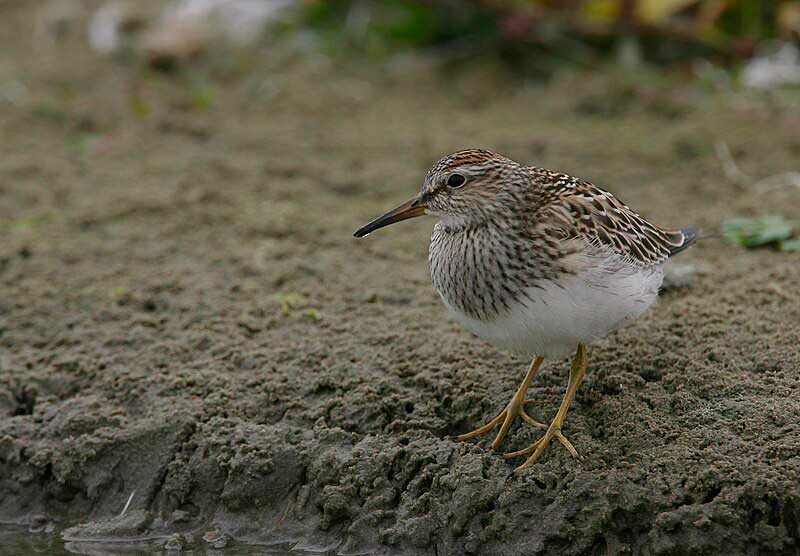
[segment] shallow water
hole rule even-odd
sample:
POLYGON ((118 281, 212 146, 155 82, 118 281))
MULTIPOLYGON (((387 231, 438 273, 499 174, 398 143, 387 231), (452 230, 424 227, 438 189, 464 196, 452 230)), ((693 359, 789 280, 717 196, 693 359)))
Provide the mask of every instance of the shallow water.
MULTIPOLYGON (((142 543, 121 542, 117 543, 89 543, 63 542, 59 532, 45 533, 32 533, 23 527, 0 525, 0 556, 141 556, 162 555, 169 552, 163 548, 162 542, 142 543)), ((325 552, 312 552, 293 550, 289 546, 275 547, 248 545, 234 545, 221 549, 210 549, 201 543, 191 545, 178 553, 199 556, 205 555, 232 556, 300 556, 313 554, 316 556, 325 555, 325 552)))
POLYGON ((38 555, 59 556, 71 554, 65 547, 59 536, 52 534, 45 534, 29 533, 26 528, 17 527, 4 526, 0 528, 0 555, 5 556, 33 556, 38 555))
POLYGON ((5 556, 33 556, 37 555, 58 556, 67 555, 71 553, 65 549, 64 544, 58 536, 50 534, 33 534, 28 532, 25 528, 9 527, 0 527, 0 555, 5 556))

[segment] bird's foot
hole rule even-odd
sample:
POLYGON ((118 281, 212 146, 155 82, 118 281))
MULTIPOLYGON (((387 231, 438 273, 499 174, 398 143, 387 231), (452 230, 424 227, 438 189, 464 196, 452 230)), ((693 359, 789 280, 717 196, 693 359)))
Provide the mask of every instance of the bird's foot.
POLYGON ((493 451, 497 449, 503 441, 511 425, 521 413, 524 413, 524 402, 515 395, 508 404, 505 409, 486 424, 470 432, 457 436, 455 440, 462 441, 470 440, 489 433, 498 426, 500 426, 500 430, 494 439, 491 445, 493 451))
MULTIPOLYGON (((530 423, 540 428, 545 428, 546 432, 544 436, 526 448, 518 451, 503 453, 504 458, 509 459, 530 455, 530 457, 522 464, 515 468, 515 472, 519 472, 531 465, 535 464, 540 458, 544 451, 549 445, 553 438, 558 439, 570 453, 575 458, 580 459, 579 455, 570 441, 565 437, 561 431, 561 425, 554 421, 549 427, 537 422, 530 423)), ((528 414, 524 414, 522 418, 529 422, 526 418, 528 414)))
POLYGON ((586 350, 584 344, 579 344, 571 366, 567 391, 556 415, 547 429, 543 437, 525 449, 504 454, 505 459, 510 459, 530 454, 529 458, 521 465, 516 468, 514 472, 519 472, 537 462, 554 437, 558 439, 576 459, 580 459, 573 445, 564 436, 561 431, 566 415, 577 390, 584 378, 587 364, 586 350))
POLYGON ((468 433, 463 434, 456 437, 457 441, 463 441, 472 439, 490 432, 499 425, 502 427, 492 443, 492 449, 497 449, 504 439, 511 425, 518 416, 522 415, 527 422, 536 423, 536 426, 546 427, 530 418, 524 411, 525 397, 527 391, 530 383, 543 361, 543 357, 536 357, 531 364, 525 378, 504 410, 485 425, 468 433))
MULTIPOLYGON (((457 436, 455 440, 462 441, 470 440, 489 433, 498 426, 500 426, 500 430, 491 445, 492 450, 497 450, 505 438, 511 426, 517 417, 521 417, 525 422, 537 428, 544 430, 548 430, 548 426, 530 417, 525 411, 524 406, 533 402, 530 400, 522 400, 518 392, 510 401, 504 410, 486 424, 470 432, 457 436)), ((565 437, 559 432, 556 436, 569 450, 577 455, 573 447, 565 437)))

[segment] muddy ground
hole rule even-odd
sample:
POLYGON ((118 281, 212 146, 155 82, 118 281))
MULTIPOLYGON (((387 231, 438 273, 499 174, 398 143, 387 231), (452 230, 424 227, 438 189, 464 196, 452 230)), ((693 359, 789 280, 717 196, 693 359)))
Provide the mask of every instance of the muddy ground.
MULTIPOLYGON (((152 537, 184 530, 192 543, 211 530, 241 542, 289 542, 351 554, 480 555, 589 554, 796 554, 800 549, 800 291, 800 256, 769 249, 746 251, 712 238, 701 242, 678 261, 702 268, 689 286, 670 290, 644 318, 591 349, 589 376, 569 414, 565 431, 583 456, 579 462, 555 444, 536 467, 520 475, 484 441, 460 444, 447 437, 481 425, 505 406, 528 362, 476 340, 448 318, 428 280, 426 257, 431 220, 404 223, 357 241, 352 230, 415 192, 428 166, 443 153, 471 145, 492 148, 515 159, 575 173, 607 187, 656 223, 717 228, 726 217, 800 213, 800 189, 766 191, 724 177, 713 144, 724 140, 751 181, 800 166, 800 111, 796 97, 728 90, 723 80, 689 78, 684 70, 665 73, 564 70, 547 82, 525 79, 490 61, 441 65, 425 58, 346 62, 294 46, 269 45, 231 57, 218 54, 172 76, 144 72, 90 53, 77 36, 52 49, 30 44, 34 8, 29 3, 3 2, 0 52, 0 521, 71 526, 66 537, 152 537), (133 494, 124 519, 108 522, 133 494)), ((567 361, 548 361, 531 389, 534 415, 545 421, 553 415, 565 388, 567 361)), ((538 431, 515 425, 504 447, 518 450, 538 438, 538 431)))

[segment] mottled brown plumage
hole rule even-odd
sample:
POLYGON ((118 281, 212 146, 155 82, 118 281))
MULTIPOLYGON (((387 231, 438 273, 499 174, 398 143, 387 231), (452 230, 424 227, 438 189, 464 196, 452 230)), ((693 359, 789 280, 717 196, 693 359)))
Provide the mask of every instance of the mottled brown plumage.
POLYGON ((505 410, 484 427, 458 438, 468 439, 502 426, 492 446, 497 448, 516 416, 547 431, 530 449, 512 453, 509 457, 532 454, 523 467, 537 461, 552 438, 560 440, 575 456, 575 450, 560 431, 571 400, 586 371, 586 346, 634 319, 655 301, 663 276, 663 262, 688 246, 697 238, 696 228, 670 229, 651 224, 611 194, 585 180, 541 168, 526 166, 490 151, 469 148, 443 157, 428 171, 419 195, 356 231, 358 238, 386 225, 425 213, 438 217, 430 242, 429 258, 432 281, 448 309, 469 330, 497 346, 536 357, 525 380, 505 410), (566 397, 550 426, 535 422, 524 411, 524 395, 543 357, 561 357, 576 350, 566 397))

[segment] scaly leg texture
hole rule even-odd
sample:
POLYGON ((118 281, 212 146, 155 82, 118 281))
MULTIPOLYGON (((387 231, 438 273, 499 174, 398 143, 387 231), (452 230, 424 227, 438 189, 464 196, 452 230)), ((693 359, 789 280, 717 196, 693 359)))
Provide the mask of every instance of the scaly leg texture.
POLYGON ((518 472, 537 462, 554 437, 558 437, 567 448, 573 456, 577 458, 577 453, 572 445, 563 437, 561 430, 570 405, 577 391, 585 376, 588 360, 584 344, 579 344, 570 369, 569 379, 566 393, 557 413, 547 430, 544 436, 527 448, 519 451, 503 454, 509 459, 531 454, 529 458, 521 465, 514 470, 518 472))
MULTIPOLYGON (((485 425, 468 433, 457 436, 455 440, 462 441, 469 440, 488 433, 500 424, 500 430, 494 439, 491 446, 494 451, 498 448, 506 436, 511 425, 518 416, 522 417, 524 421, 540 429, 548 430, 547 425, 536 421, 527 414, 524 409, 524 405, 531 402, 524 399, 531 382, 543 361, 543 357, 537 357, 532 362, 522 383, 504 410, 485 425)), ((555 435, 569 450, 577 455, 574 449, 567 439, 558 431, 555 435)))

